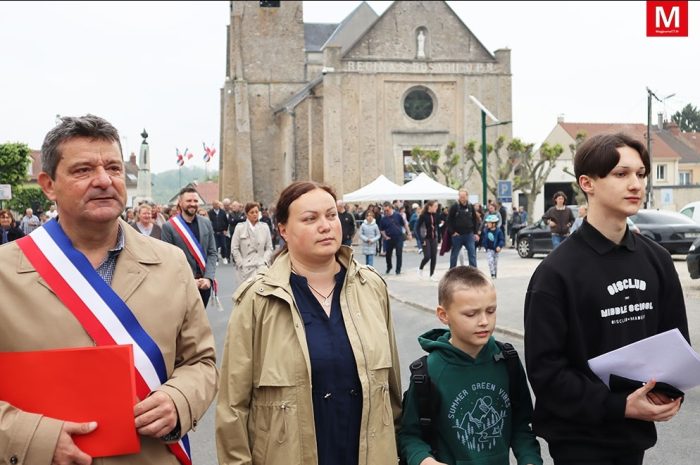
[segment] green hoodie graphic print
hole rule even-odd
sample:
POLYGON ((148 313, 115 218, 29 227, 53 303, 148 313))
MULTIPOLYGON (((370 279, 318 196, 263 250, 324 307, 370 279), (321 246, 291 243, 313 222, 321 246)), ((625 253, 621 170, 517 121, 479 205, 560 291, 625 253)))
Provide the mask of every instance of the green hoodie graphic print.
MULTIPOLYGON (((509 381, 506 361, 494 358, 501 352, 492 336, 475 359, 449 343, 450 333, 448 329, 434 329, 420 336, 418 340, 423 349, 428 352, 428 373, 434 386, 433 394, 438 398, 431 400, 433 407, 433 440, 435 448, 435 459, 449 465, 509 465, 509 449, 513 449, 518 465, 542 465, 540 447, 530 425, 533 408, 523 368, 519 362, 522 383, 517 392, 513 394, 509 393, 509 381), (513 412, 512 403, 517 407, 513 412)), ((406 457, 408 465, 419 465, 422 460, 431 456, 431 447, 422 438, 418 415, 418 404, 412 382, 406 395, 401 427, 398 435, 401 454, 406 457)))

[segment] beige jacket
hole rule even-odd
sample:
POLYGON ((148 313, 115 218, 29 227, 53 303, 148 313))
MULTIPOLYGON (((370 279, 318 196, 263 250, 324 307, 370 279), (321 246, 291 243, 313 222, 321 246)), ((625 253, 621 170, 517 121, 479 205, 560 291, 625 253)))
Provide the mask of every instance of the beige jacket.
MULTIPOLYGON (((169 394, 176 405, 183 434, 194 429, 215 396, 218 378, 212 332, 190 269, 182 251, 172 245, 142 235, 122 220, 125 245, 117 261, 112 287, 134 313, 145 330, 161 349, 169 378, 159 389, 169 394)), ((0 248, 0 351, 27 351, 73 347, 95 346, 94 342, 75 318, 50 289, 14 242, 0 248)), ((21 411, 0 399, 0 464, 50 465, 62 422, 40 415, 21 411)), ((174 465, 179 463, 161 440, 141 437, 141 454, 92 460, 94 465, 174 465)))
MULTIPOLYGON (((234 307, 228 328, 221 370, 222 374, 216 412, 216 429, 217 451, 220 465, 317 465, 317 452, 311 390, 311 370, 303 320, 294 303, 290 282, 290 257, 286 252, 279 256, 270 269, 243 283, 234 295, 234 307)), ((359 450, 359 465, 393 465, 397 463, 394 424, 400 419, 401 395, 399 364, 386 285, 375 271, 354 261, 350 247, 342 247, 337 258, 348 270, 341 294, 342 314, 355 358, 362 388, 363 406, 359 450)))
POLYGON ((266 223, 259 221, 252 228, 250 222, 246 221, 236 225, 231 242, 231 250, 239 275, 240 282, 244 281, 253 275, 260 269, 264 269, 270 262, 273 251, 270 230, 266 223))

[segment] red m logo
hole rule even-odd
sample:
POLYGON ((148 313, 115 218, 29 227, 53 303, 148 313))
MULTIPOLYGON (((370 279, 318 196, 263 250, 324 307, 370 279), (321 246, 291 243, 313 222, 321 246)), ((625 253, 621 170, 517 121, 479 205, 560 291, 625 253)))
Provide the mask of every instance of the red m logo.
POLYGON ((688 37, 688 1, 647 1, 647 36, 688 37))

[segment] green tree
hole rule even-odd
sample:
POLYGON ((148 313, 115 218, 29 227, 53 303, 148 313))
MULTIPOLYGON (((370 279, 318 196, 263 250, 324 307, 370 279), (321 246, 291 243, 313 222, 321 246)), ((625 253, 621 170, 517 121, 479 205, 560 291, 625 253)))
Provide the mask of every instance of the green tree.
MULTIPOLYGON (((521 190, 528 198, 527 211, 532 213, 536 196, 542 189, 557 160, 563 152, 563 148, 558 144, 552 147, 545 143, 540 149, 540 157, 536 159, 533 153, 534 144, 524 142, 516 137, 506 144, 504 137, 499 137, 493 147, 487 145, 487 156, 490 160, 487 174, 488 192, 497 199, 497 180, 513 179, 513 191, 521 190)), ((481 151, 477 152, 477 142, 471 141, 463 147, 467 157, 473 163, 480 175, 482 174, 481 151)))
POLYGON ((412 158, 412 164, 407 168, 414 173, 424 173, 437 181, 457 190, 464 186, 472 171, 466 169, 466 161, 462 155, 455 152, 456 142, 449 142, 446 147, 444 153, 437 150, 427 150, 420 147, 414 147, 411 152, 412 158))
POLYGON ((677 124, 682 132, 700 132, 700 112, 697 107, 690 104, 688 104, 679 112, 677 111, 672 117, 672 121, 677 124))
POLYGON ((26 208, 34 208, 38 206, 38 210, 47 211, 52 202, 46 197, 41 189, 37 186, 18 186, 12 188, 12 199, 7 202, 7 207, 18 213, 23 214, 26 208))
MULTIPOLYGON (((514 191, 519 190, 526 194, 528 199, 527 211, 532 212, 536 195, 541 191, 550 173, 564 150, 560 143, 553 146, 544 143, 540 149, 538 159, 533 152, 534 144, 515 138, 506 143, 505 137, 499 137, 493 145, 486 144, 488 166, 487 174, 488 192, 493 198, 497 198, 497 180, 512 179, 514 191)), ((447 146, 444 154, 434 150, 425 150, 417 147, 412 150, 413 164, 411 171, 416 172, 424 172, 436 180, 456 189, 462 188, 470 178, 474 171, 478 171, 481 180, 482 168, 481 146, 475 141, 471 140, 464 145, 461 154, 454 153, 456 143, 452 142, 447 146)))
POLYGON ((27 144, 17 142, 15 143, 8 143, 0 144, 0 184, 7 184, 11 185, 13 190, 27 181, 28 177, 28 167, 31 162, 30 150, 27 144))
MULTIPOLYGON (((577 205, 584 205, 588 202, 585 196, 579 185, 574 172, 568 167, 564 167, 562 171, 572 176, 574 179, 571 184, 575 199, 577 205)), ((571 153, 573 159, 577 150, 582 143, 586 140, 587 134, 585 131, 581 131, 576 134, 575 139, 573 143, 569 144, 569 149, 571 153)))
MULTIPOLYGON (((486 148, 487 156, 487 191, 495 200, 498 196, 497 187, 497 181, 511 179, 513 178, 519 162, 522 155, 527 149, 528 144, 523 143, 520 139, 513 139, 506 145, 505 137, 501 136, 496 141, 494 146, 487 144, 486 148)), ((479 173, 480 179, 483 179, 481 146, 477 146, 477 142, 472 140, 467 143, 463 148, 466 159, 470 161, 474 169, 479 173)), ((514 181, 513 186, 513 190, 522 189, 514 181)))
POLYGON ((562 154, 564 150, 560 144, 556 144, 552 147, 547 143, 543 143, 539 150, 539 158, 533 154, 533 148, 534 144, 525 144, 518 140, 518 144, 514 144, 514 150, 518 160, 518 164, 514 171, 513 186, 513 190, 521 190, 527 197, 527 211, 531 213, 534 211, 534 204, 537 194, 541 192, 548 177, 555 165, 557 160, 562 154))

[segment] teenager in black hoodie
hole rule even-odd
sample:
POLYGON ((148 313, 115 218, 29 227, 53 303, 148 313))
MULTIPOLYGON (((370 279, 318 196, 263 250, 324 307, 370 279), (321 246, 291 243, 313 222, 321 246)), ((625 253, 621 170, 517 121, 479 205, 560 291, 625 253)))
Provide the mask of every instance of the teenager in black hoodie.
POLYGON ((670 255, 657 244, 643 236, 630 233, 625 219, 637 212, 644 198, 645 180, 650 171, 649 154, 642 143, 622 134, 593 136, 580 146, 574 158, 574 167, 577 180, 588 200, 588 214, 581 227, 549 255, 538 267, 530 280, 525 303, 525 354, 528 376, 536 397, 533 425, 535 433, 547 440, 555 465, 593 464, 620 465, 642 464, 644 451, 656 443, 655 421, 668 421, 679 411, 681 401, 652 391, 655 380, 640 380, 647 384, 635 391, 613 392, 590 370, 587 362, 590 358, 676 327, 689 340, 686 313, 681 286, 670 255))

